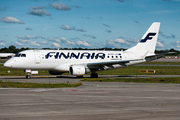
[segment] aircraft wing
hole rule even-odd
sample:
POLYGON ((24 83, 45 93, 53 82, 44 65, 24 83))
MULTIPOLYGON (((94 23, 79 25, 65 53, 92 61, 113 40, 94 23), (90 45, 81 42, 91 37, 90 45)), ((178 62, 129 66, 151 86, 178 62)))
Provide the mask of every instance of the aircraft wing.
POLYGON ((92 68, 102 68, 104 66, 110 66, 115 64, 119 64, 123 66, 127 66, 126 63, 128 63, 132 61, 140 61, 145 59, 146 61, 150 61, 158 59, 164 56, 164 55, 176 53, 174 52, 169 52, 167 53, 157 54, 149 56, 144 57, 146 58, 139 59, 125 60, 117 61, 113 61, 103 62, 89 63, 85 65, 87 66, 91 69, 92 68))
POLYGON ((127 66, 126 63, 129 63, 131 61, 135 61, 144 60, 142 59, 136 59, 132 60, 125 60, 117 61, 103 62, 89 63, 86 65, 90 68, 94 66, 95 68, 95 66, 98 67, 103 66, 107 66, 117 64, 119 64, 123 66, 127 66))

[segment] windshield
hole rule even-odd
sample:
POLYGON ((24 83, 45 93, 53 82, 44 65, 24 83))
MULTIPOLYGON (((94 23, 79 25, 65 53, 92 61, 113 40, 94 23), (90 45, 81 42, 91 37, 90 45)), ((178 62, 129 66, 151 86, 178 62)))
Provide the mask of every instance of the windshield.
POLYGON ((23 54, 19 53, 14 56, 15 57, 26 57, 26 54, 23 54))

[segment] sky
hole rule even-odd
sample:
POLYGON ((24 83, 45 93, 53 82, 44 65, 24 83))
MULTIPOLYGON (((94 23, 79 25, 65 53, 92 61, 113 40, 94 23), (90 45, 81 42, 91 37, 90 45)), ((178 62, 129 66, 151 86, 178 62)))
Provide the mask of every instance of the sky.
POLYGON ((80 48, 78 47, 87 48, 102 48, 106 47, 111 48, 129 48, 135 46, 153 22, 161 22, 160 30, 157 43, 156 50, 162 50, 171 49, 180 50, 180 0, 0 0, 0 48, 8 47, 11 45, 21 48, 25 47, 42 49, 43 48, 80 48))

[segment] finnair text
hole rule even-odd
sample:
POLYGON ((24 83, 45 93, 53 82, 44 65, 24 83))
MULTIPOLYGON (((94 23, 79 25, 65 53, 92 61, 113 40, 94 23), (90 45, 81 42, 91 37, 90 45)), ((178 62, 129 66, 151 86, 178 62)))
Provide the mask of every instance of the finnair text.
POLYGON ((79 53, 70 52, 66 53, 62 52, 50 52, 45 55, 45 59, 51 58, 58 59, 63 59, 61 58, 69 59, 73 59, 71 58, 78 59, 104 59, 105 58, 105 54, 103 53, 96 53, 82 52, 84 53, 77 52, 79 53))

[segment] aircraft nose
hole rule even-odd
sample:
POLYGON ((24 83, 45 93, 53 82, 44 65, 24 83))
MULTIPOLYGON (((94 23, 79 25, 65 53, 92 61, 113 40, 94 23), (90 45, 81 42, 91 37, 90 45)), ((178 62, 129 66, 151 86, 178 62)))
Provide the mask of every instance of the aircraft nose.
POLYGON ((12 62, 11 61, 7 61, 4 63, 4 67, 11 68, 12 66, 12 62))

